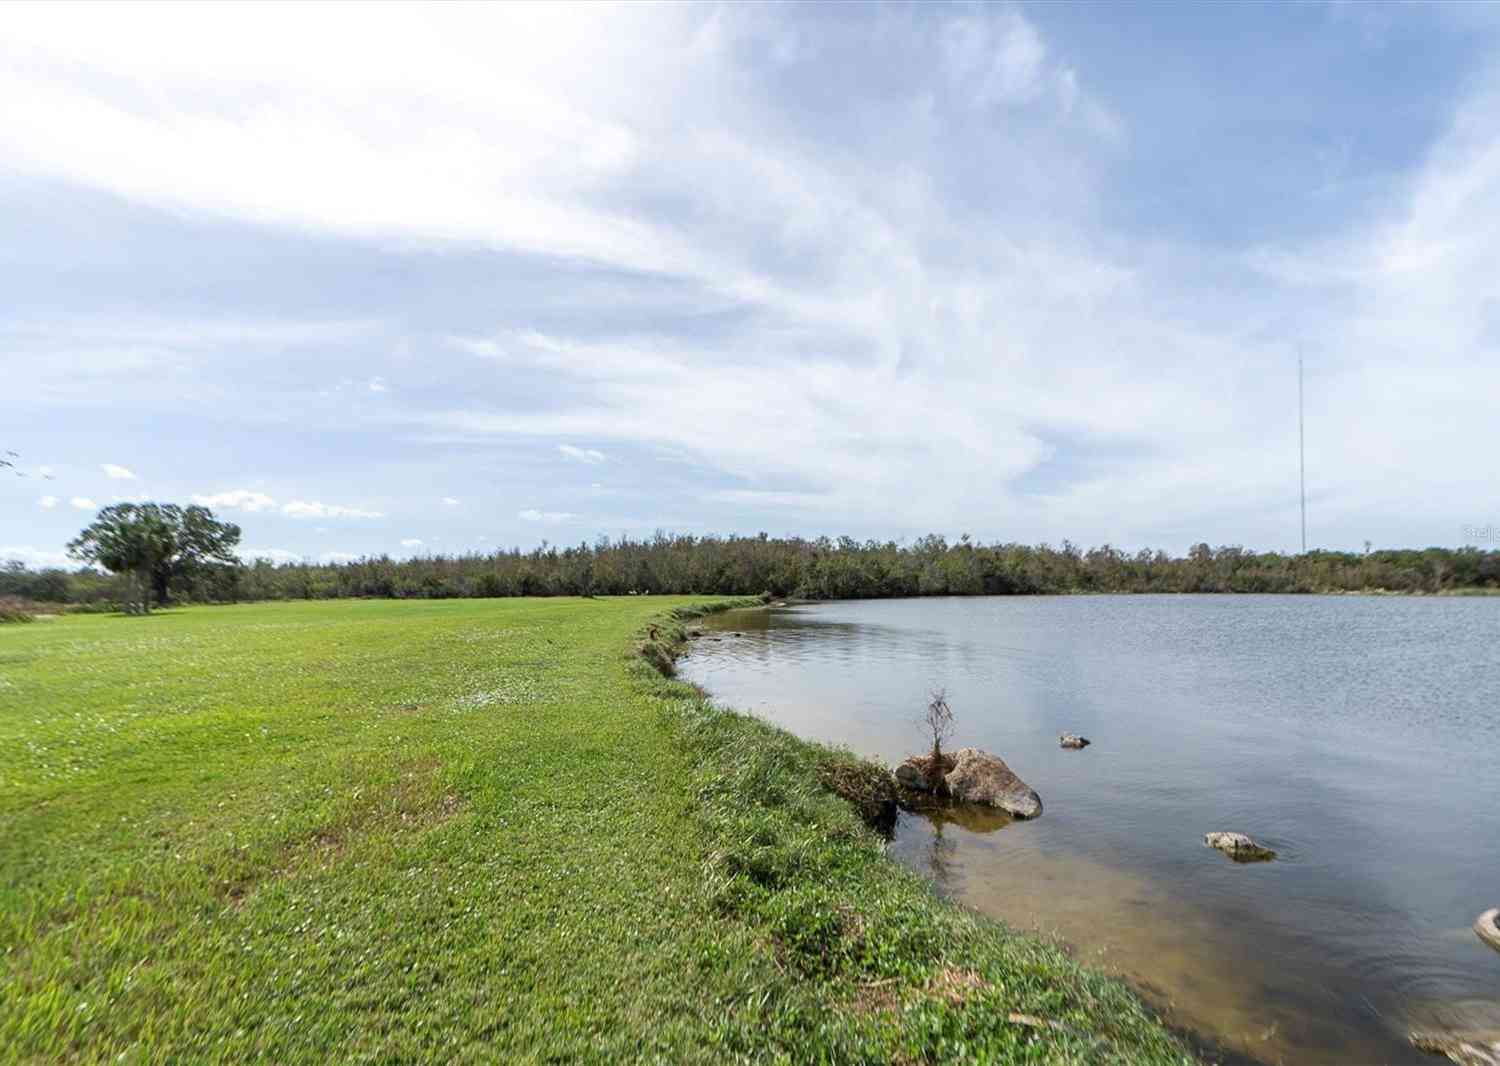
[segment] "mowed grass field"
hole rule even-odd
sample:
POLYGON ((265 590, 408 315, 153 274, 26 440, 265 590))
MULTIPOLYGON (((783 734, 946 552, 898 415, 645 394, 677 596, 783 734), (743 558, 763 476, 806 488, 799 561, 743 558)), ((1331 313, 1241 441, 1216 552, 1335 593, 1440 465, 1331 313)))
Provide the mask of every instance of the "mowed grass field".
POLYGON ((687 686, 661 678, 635 651, 648 622, 702 601, 637 598, 588 600, 349 601, 186 608, 142 618, 89 615, 0 628, 0 1058, 7 1062, 820 1061, 1186 1062, 1183 1051, 1123 988, 1079 970, 1058 951, 946 905, 881 854, 879 840, 817 782, 817 767, 841 756, 709 705, 687 686))

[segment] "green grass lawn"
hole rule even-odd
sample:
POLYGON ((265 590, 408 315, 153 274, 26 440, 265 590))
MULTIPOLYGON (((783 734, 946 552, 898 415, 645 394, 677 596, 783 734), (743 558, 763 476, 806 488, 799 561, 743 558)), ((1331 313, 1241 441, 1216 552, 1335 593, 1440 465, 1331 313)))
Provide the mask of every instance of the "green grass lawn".
POLYGON ((0 1054, 6 1061, 231 1062, 599 1060, 1183 1062, 1187 1056, 1122 987, 1077 969, 1058 951, 938 901, 920 880, 893 865, 843 802, 817 788, 815 766, 836 756, 752 720, 710 708, 687 686, 661 678, 634 651, 648 620, 697 601, 644 597, 594 600, 349 601, 179 609, 144 618, 74 616, 0 628, 0 1054))

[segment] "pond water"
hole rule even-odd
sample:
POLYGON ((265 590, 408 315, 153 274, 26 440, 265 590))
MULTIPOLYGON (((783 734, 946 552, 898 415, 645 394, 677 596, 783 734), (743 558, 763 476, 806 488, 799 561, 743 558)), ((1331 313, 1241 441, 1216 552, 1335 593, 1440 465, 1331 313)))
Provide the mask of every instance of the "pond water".
POLYGON ((722 703, 759 714, 799 734, 893 762, 923 748, 918 720, 932 688, 945 688, 957 722, 953 747, 973 745, 999 753, 1043 798, 1044 814, 1025 822, 971 810, 901 818, 890 852, 935 879, 943 893, 1019 927, 1061 936, 1083 961, 1127 976, 1167 1017, 1232 1052, 1270 1063, 1433 1063, 1405 1041, 1410 1027, 1500 1028, 1500 958, 1469 929, 1477 915, 1500 900, 1500 598, 1098 596, 863 601, 732 612, 709 620, 681 669, 722 703), (1238 865, 1202 844, 1212 830, 1244 831, 1279 852, 1274 862, 1238 865), (1057 735, 1066 729, 1094 741, 1082 751, 1059 749, 1057 735))

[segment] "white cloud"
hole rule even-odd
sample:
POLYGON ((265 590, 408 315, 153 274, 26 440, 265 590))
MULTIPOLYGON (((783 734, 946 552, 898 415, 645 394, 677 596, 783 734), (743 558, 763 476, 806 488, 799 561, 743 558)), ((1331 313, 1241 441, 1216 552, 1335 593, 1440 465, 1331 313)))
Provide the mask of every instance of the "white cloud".
POLYGON ((441 501, 443 505, 451 507, 454 506, 458 506, 461 502, 456 498, 444 496, 441 501))
POLYGON ((437 20, 416 9, 376 8, 359 18, 360 45, 330 64, 328 47, 351 33, 350 16, 333 8, 307 10, 295 18, 225 8, 215 19, 188 15, 163 22, 146 9, 124 19, 103 8, 83 26, 40 11, 7 25, 7 47, 28 61, 11 66, 0 83, 3 98, 33 102, 0 118, 0 144, 15 165, 162 205, 347 233, 478 238, 523 248, 629 262, 644 268, 663 267, 683 251, 666 235, 622 212, 590 207, 577 194, 635 164, 642 150, 629 124, 582 107, 604 84, 590 70, 631 60, 641 71, 688 45, 705 20, 703 15, 499 5, 455 10, 437 20), (97 91, 93 76, 149 84, 155 107, 134 107, 130 96, 97 91), (236 97, 255 101, 252 107, 225 106, 236 97), (296 176, 285 166, 301 158, 296 176))
POLYGON ((282 514, 294 518, 340 518, 373 519, 383 517, 383 513, 375 511, 311 501, 293 500, 280 507, 282 514))
POLYGON ((606 457, 602 452, 594 449, 586 449, 567 444, 560 444, 558 448, 559 452, 566 457, 588 464, 598 464, 604 462, 606 457))
POLYGON ((111 479, 122 480, 135 480, 136 476, 132 471, 125 467, 115 464, 107 463, 101 465, 101 470, 111 479))
POLYGON ((80 496, 73 496, 69 502, 73 508, 81 510, 93 510, 97 508, 97 503, 93 500, 89 498, 80 496))
POLYGON ((388 391, 389 387, 384 378, 379 376, 370 378, 367 387, 370 392, 382 393, 388 391))
POLYGON ((50 510, 56 507, 59 501, 58 497, 50 495, 40 497, 38 503, 41 508, 50 510))
POLYGON ((1042 90, 1045 71, 1046 47, 1035 27, 1017 11, 1003 9, 954 19, 944 27, 944 41, 948 75, 956 87, 980 107, 1024 102, 1034 99, 1042 90))
POLYGON ((355 553, 336 551, 323 552, 319 556, 319 561, 328 564, 341 564, 355 561, 361 557, 355 553))
POLYGON ((556 523, 566 522, 577 518, 577 515, 569 512, 553 511, 544 511, 536 509, 526 509, 518 512, 518 517, 529 522, 556 523))
POLYGON ((424 541, 418 538, 405 538, 400 541, 400 546, 407 548, 417 548, 424 546, 424 541))
MULTIPOLYGON (((838 22, 836 42, 811 23, 791 25, 788 8, 20 9, 0 42, 0 154, 8 167, 192 217, 588 261, 651 275, 653 294, 622 307, 633 314, 535 317, 528 310, 427 340, 472 377, 544 384, 545 397, 398 389, 387 401, 356 400, 403 364, 330 366, 350 406, 425 439, 541 447, 583 464, 677 455, 687 496, 730 515, 810 515, 809 526, 972 529, 1039 540, 1065 537, 1184 548, 1192 539, 1229 537, 1285 547, 1295 526, 1294 340, 1309 347, 1310 486, 1325 530, 1343 529, 1345 544, 1369 515, 1431 515, 1426 538, 1494 516, 1455 514, 1457 508, 1487 506, 1493 452, 1487 401, 1500 377, 1493 232, 1500 215, 1500 94, 1476 76, 1474 92, 1415 175, 1392 177, 1373 219, 1314 248, 1292 240, 1259 250, 1243 262, 1207 236, 1202 247, 1151 226, 1142 240, 1129 217, 1145 210, 1137 194, 1113 185, 1128 137, 1124 119, 1093 94, 1087 72, 1019 8, 872 9, 838 22), (861 50, 826 106, 802 107, 822 43, 861 50), (805 66, 783 75, 750 66, 752 55, 805 66), (713 322, 708 339, 673 323, 713 322)), ((361 324, 99 321, 0 322, 0 347, 27 376, 16 393, 73 397, 116 395, 101 385, 190 381, 215 346, 347 344, 361 324)), ((232 383, 198 383, 217 409, 291 421, 301 412, 276 403, 235 404, 232 383)), ((289 517, 379 517, 377 512, 293 500, 289 517)), ((527 509, 530 523, 577 516, 527 509)), ((520 498, 546 498, 546 484, 526 485, 520 498)))
POLYGON ((252 562, 259 559, 265 559, 278 565, 283 564, 301 562, 305 557, 300 553, 286 549, 274 547, 256 548, 242 548, 237 551, 238 557, 247 562, 252 562))
POLYGON ((75 561, 69 559, 65 552, 37 548, 30 546, 2 546, 0 550, 0 561, 18 561, 33 569, 44 567, 75 567, 83 565, 75 561))
POLYGON ((450 336, 444 339, 450 347, 477 357, 494 359, 501 356, 503 351, 497 341, 487 338, 455 336, 450 336))
MULTIPOLYGON (((281 514, 293 518, 338 518, 371 519, 384 517, 382 512, 313 501, 293 500, 279 506, 273 497, 257 490, 237 489, 206 495, 192 495, 192 502, 201 506, 257 512, 279 510, 281 514)), ((325 527, 317 527, 316 532, 327 532, 325 527)))
MULTIPOLYGON (((906 30, 878 14, 840 30, 891 64, 889 92, 845 94, 847 129, 879 127, 891 137, 874 156, 811 150, 817 135, 748 80, 743 58, 767 43, 787 62, 816 62, 816 42, 783 48, 788 29, 771 10, 674 7, 564 8, 450 8, 441 18, 381 7, 359 20, 360 45, 330 61, 328 42, 348 37, 348 17, 330 7, 290 16, 225 9, 221 18, 174 14, 168 34, 152 17, 101 15, 81 27, 44 11, 24 21, 13 46, 29 53, 6 96, 29 104, 0 114, 0 144, 23 169, 106 190, 136 202, 320 231, 496 246, 559 260, 582 259, 668 278, 687 293, 679 310, 734 309, 766 331, 730 338, 717 356, 668 338, 566 338, 504 324, 487 337, 448 339, 456 350, 564 375, 574 387, 552 411, 512 415, 487 409, 391 414, 437 431, 485 437, 522 435, 668 445, 719 472, 789 484, 751 487, 776 492, 839 484, 860 513, 911 514, 910 502, 956 504, 976 477, 1003 479, 1034 464, 1046 448, 1027 431, 1032 395, 1074 418, 1081 406, 1061 374, 1013 372, 1056 321, 1110 320, 1116 310, 1100 298, 1130 272, 1007 210, 990 217, 957 212, 941 199, 943 150, 953 148, 984 173, 988 205, 1048 201, 1050 217, 1086 208, 1095 135, 1068 122, 1090 97, 1084 77, 1052 56, 1040 33, 1019 11, 981 9, 906 30), (975 108, 1032 108, 1045 137, 1005 134, 975 108), (148 83, 155 107, 131 107, 99 84, 148 83), (920 432, 902 395, 910 385, 933 414, 920 432), (787 382, 782 371, 810 353, 825 353, 787 382), (1014 400, 993 396, 997 373, 1016 385, 1014 400), (647 199, 684 205, 676 215, 641 207, 647 199), (903 427, 884 444, 872 428, 903 427), (775 430, 726 434, 729 425, 775 430)), ((1097 351, 1111 329, 1060 339, 1067 351, 1097 351)), ((605 462, 604 451, 563 442, 558 453, 584 465, 605 462)), ((1120 420, 1129 402, 1099 404, 1120 420)))
POLYGON ((276 505, 275 500, 267 494, 255 490, 237 489, 206 495, 194 495, 190 497, 193 504, 210 508, 232 509, 250 512, 258 512, 273 509, 276 505))

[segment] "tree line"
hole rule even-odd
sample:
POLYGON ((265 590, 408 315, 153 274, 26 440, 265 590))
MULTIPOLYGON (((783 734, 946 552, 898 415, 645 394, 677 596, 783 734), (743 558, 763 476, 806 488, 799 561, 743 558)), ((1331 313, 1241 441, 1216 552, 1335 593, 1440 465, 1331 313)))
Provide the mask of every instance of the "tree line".
MULTIPOLYGON (((177 549, 145 564, 140 556, 118 561, 126 568, 114 576, 94 570, 29 569, 16 562, 0 568, 0 595, 57 603, 112 605, 140 603, 143 588, 155 602, 222 602, 353 597, 418 598, 652 594, 769 595, 813 600, 947 595, 1015 595, 1061 593, 1306 593, 1374 591, 1433 593, 1475 589, 1500 590, 1500 551, 1439 548, 1288 554, 1198 544, 1182 556, 1147 550, 1130 553, 1106 545, 1086 550, 1065 541, 1061 546, 951 541, 934 534, 909 542, 797 537, 657 535, 643 539, 619 538, 569 546, 397 559, 382 555, 340 563, 236 561, 230 551, 239 531, 204 514, 177 513, 177 549)), ((112 563, 82 535, 74 553, 106 568, 112 563)))

